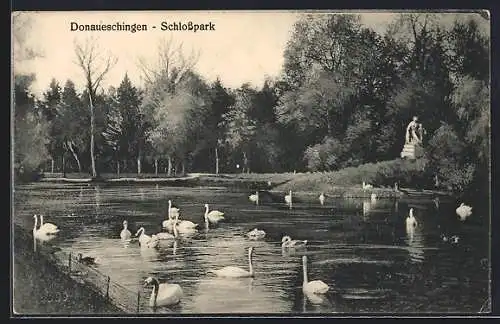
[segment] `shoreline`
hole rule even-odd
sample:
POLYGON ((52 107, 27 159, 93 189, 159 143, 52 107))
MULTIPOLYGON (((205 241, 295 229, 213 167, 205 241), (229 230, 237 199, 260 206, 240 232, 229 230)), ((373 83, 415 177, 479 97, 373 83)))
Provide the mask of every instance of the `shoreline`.
POLYGON ((364 189, 359 185, 332 185, 321 182, 303 187, 299 184, 294 185, 290 183, 298 177, 303 177, 308 174, 283 173, 279 174, 217 174, 198 173, 177 177, 165 177, 148 174, 137 177, 126 176, 122 177, 114 177, 109 175, 98 179, 93 179, 89 177, 66 177, 42 178, 35 182, 86 184, 126 185, 145 184, 158 184, 188 187, 195 187, 212 186, 232 188, 251 191, 256 190, 265 191, 273 195, 277 195, 290 190, 297 196, 304 199, 316 199, 320 192, 331 198, 370 198, 373 193, 379 198, 402 198, 419 199, 450 198, 455 195, 451 192, 436 190, 418 190, 410 188, 401 188, 397 191, 389 187, 375 187, 368 189, 364 189))
POLYGON ((12 229, 13 240, 12 263, 13 276, 12 281, 12 306, 11 310, 14 317, 20 317, 30 315, 52 315, 59 314, 63 315, 80 314, 96 315, 101 314, 123 314, 121 310, 95 291, 90 287, 75 280, 54 263, 50 256, 43 253, 34 253, 33 248, 33 240, 27 231, 15 224, 12 229))

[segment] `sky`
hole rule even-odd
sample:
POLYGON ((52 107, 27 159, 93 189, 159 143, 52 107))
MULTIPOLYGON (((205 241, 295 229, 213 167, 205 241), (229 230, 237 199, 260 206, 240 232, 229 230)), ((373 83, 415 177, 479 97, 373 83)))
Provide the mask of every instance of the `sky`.
MULTIPOLYGON (((34 71, 37 78, 31 89, 37 96, 46 90, 53 77, 63 85, 66 79, 71 79, 80 90, 84 83, 82 70, 75 64, 74 41, 82 42, 90 36, 97 37, 100 49, 118 58, 117 63, 102 82, 103 87, 118 86, 126 72, 134 84, 141 84, 140 70, 137 65, 139 56, 153 63, 160 39, 171 39, 175 45, 182 43, 186 54, 196 50, 200 53, 196 69, 209 83, 219 77, 225 86, 237 88, 246 81, 259 88, 267 77, 277 77, 282 69, 284 48, 291 35, 292 27, 298 16, 298 12, 275 11, 235 12, 214 11, 168 12, 155 11, 147 12, 37 12, 29 13, 33 18, 33 24, 28 33, 27 44, 43 53, 44 57, 15 66, 21 70, 34 71), (148 24, 148 31, 128 32, 110 32, 70 31, 70 22, 81 24, 113 23, 118 22, 148 24), (215 31, 161 31, 160 26, 162 21, 173 22, 191 22, 197 24, 214 23, 215 31)), ((383 32, 395 15, 391 12, 365 12, 361 14, 363 24, 379 32, 383 32)))

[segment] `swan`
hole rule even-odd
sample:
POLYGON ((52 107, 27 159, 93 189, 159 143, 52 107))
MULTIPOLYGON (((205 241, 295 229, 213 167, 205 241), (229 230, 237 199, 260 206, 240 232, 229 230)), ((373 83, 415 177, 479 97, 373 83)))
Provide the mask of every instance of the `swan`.
POLYGON ((211 223, 216 224, 220 221, 224 220, 224 213, 216 210, 213 210, 209 212, 209 205, 207 204, 205 204, 205 211, 204 218, 205 216, 205 221, 209 221, 211 223))
POLYGON ((322 281, 320 280, 308 281, 307 270, 307 256, 304 255, 302 258, 303 268, 303 283, 302 287, 304 294, 324 294, 329 290, 329 286, 322 281))
POLYGON ((162 228, 163 228, 169 231, 173 231, 174 219, 169 217, 169 219, 163 221, 162 224, 162 228))
POLYGON ((38 221, 36 213, 34 216, 33 215, 35 221, 34 222, 33 232, 33 236, 37 238, 43 238, 47 236, 47 234, 41 230, 36 228, 38 227, 38 221))
POLYGON ((248 259, 249 269, 248 271, 236 266, 228 266, 221 269, 215 270, 211 270, 211 272, 220 277, 232 278, 253 277, 254 277, 254 271, 252 262, 252 258, 254 249, 253 247, 249 247, 248 250, 248 259))
POLYGON ((182 288, 177 284, 172 284, 164 283, 160 284, 156 278, 152 277, 148 277, 144 282, 144 287, 151 285, 153 285, 153 290, 150 297, 149 304, 151 307, 175 305, 179 303, 183 295, 182 288))
POLYGON ((407 228, 413 228, 417 226, 418 224, 416 218, 414 216, 413 212, 413 208, 410 208, 408 217, 406 219, 406 224, 407 228))
POLYGON ((180 212, 180 209, 176 207, 173 207, 172 202, 171 200, 168 200, 168 213, 169 219, 172 219, 174 216, 180 212))
POLYGON ((88 266, 89 265, 94 265, 95 263, 95 258, 93 257, 83 257, 82 253, 79 253, 78 256, 78 262, 82 263, 83 264, 88 266))
POLYGON ((260 239, 264 238, 266 234, 264 230, 259 230, 256 228, 246 234, 247 237, 251 239, 260 239))
POLYGON ((151 236, 147 235, 144 233, 145 231, 144 227, 142 227, 136 232, 135 236, 138 236, 140 232, 140 235, 138 239, 141 247, 145 247, 152 248, 156 247, 158 245, 159 241, 158 237, 155 235, 151 236))
POLYGON ((173 227, 174 231, 185 234, 186 233, 191 233, 195 232, 198 225, 190 221, 183 220, 181 221, 178 220, 179 214, 176 214, 174 220, 174 225, 173 227))
POLYGON ((249 197, 249 199, 251 202, 255 202, 257 206, 258 204, 259 206, 259 192, 257 191, 256 190, 255 194, 251 194, 249 197))
POLYGON ((456 208, 456 213, 460 218, 461 221, 463 221, 472 214, 472 207, 464 204, 462 202, 458 208, 456 208))
POLYGON ((319 195, 319 200, 321 205, 324 205, 325 200, 325 196, 323 192, 319 195))
POLYGON ((44 223, 43 220, 43 215, 39 215, 40 217, 40 226, 39 230, 40 230, 47 234, 55 234, 59 232, 60 231, 57 226, 51 223, 44 223))
POLYGON ((120 234, 120 236, 122 240, 130 240, 131 238, 131 233, 128 229, 128 223, 125 219, 123 222, 123 229, 120 234))
POLYGON ((283 236, 282 241, 282 247, 285 248, 291 248, 304 247, 306 246, 308 241, 306 240, 292 240, 290 236, 286 235, 288 236, 283 236))
POLYGON ((362 183, 362 187, 364 190, 373 188, 373 185, 366 183, 363 181, 362 183))
POLYGON ((289 194, 287 195, 285 195, 284 199, 286 203, 287 204, 288 204, 291 210, 292 206, 292 192, 293 191, 289 190, 289 194))

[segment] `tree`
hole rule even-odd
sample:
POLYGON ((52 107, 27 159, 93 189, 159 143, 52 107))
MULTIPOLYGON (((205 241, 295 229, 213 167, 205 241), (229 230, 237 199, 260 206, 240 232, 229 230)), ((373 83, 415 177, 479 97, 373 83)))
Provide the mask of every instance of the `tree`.
POLYGON ((243 159, 243 167, 242 171, 248 173, 250 172, 250 163, 251 145, 256 132, 256 122, 248 115, 252 108, 255 91, 248 86, 250 85, 244 85, 236 92, 235 103, 224 116, 226 131, 226 142, 233 151, 241 152, 243 159))
POLYGON ((104 56, 98 47, 96 39, 88 38, 84 45, 75 42, 75 52, 77 59, 77 64, 83 71, 86 83, 86 88, 88 92, 89 105, 90 109, 90 150, 92 174, 93 178, 97 176, 95 153, 95 122, 94 101, 101 83, 108 72, 116 64, 117 59, 109 55, 105 57, 104 56))
POLYGON ((137 173, 141 174, 141 158, 144 152, 145 138, 145 132, 143 120, 140 109, 141 102, 142 100, 140 91, 135 87, 132 84, 127 74, 126 73, 116 92, 115 100, 113 100, 113 109, 117 110, 114 122, 117 122, 120 118, 120 127, 122 136, 120 138, 118 145, 120 149, 119 154, 128 157, 134 157, 137 162, 137 173))
POLYGON ((52 79, 48 90, 43 95, 44 99, 40 104, 42 107, 42 113, 44 117, 50 125, 49 130, 50 141, 49 146, 49 151, 51 158, 51 172, 54 172, 55 158, 63 153, 63 143, 61 137, 62 129, 58 126, 63 126, 55 120, 59 118, 61 101, 61 88, 56 80, 52 79))
POLYGON ((38 112, 38 108, 34 97, 30 90, 31 85, 35 79, 35 74, 26 68, 26 64, 35 58, 41 56, 41 53, 35 49, 29 39, 30 31, 33 25, 32 16, 26 13, 17 12, 12 14, 13 22, 13 72, 14 76, 13 99, 13 140, 14 170, 17 175, 29 174, 37 169, 49 157, 46 145, 48 144, 48 124, 38 112))
MULTIPOLYGON (((82 173, 82 164, 80 160, 80 154, 84 152, 89 142, 90 117, 86 108, 76 92, 75 85, 71 80, 67 80, 62 92, 61 99, 60 115, 55 122, 57 123, 56 127, 62 131, 61 136, 64 149, 68 151, 74 159, 77 165, 78 171, 82 173)), ((63 161, 63 171, 65 168, 65 164, 63 161)))
POLYGON ((191 105, 191 95, 189 91, 177 89, 180 83, 193 76, 191 72, 197 61, 199 55, 193 52, 189 55, 185 56, 182 44, 175 45, 172 38, 168 40, 164 39, 159 43, 156 60, 156 64, 148 63, 144 57, 139 58, 139 66, 143 73, 145 81, 145 99, 142 104, 141 109, 145 118, 144 123, 148 124, 150 128, 147 133, 147 140, 153 147, 155 158, 166 156, 168 163, 168 175, 170 175, 173 167, 172 162, 173 155, 180 150, 183 129, 182 125, 185 112, 191 105))

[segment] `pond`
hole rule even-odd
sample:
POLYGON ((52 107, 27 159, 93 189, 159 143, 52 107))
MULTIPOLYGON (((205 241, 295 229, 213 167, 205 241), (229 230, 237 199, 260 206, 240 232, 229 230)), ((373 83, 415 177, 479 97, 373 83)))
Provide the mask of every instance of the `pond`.
MULTIPOLYGON (((279 201, 262 203, 257 206, 248 199, 250 192, 217 187, 184 188, 155 185, 96 185, 36 183, 16 186, 14 196, 14 222, 29 230, 33 229, 33 214, 43 214, 46 222, 56 223, 62 231, 51 243, 62 249, 96 257, 98 270, 109 275, 112 280, 133 291, 142 289, 145 296, 150 296, 151 288, 143 288, 142 283, 147 276, 156 276, 160 282, 179 283, 185 293, 181 303, 173 307, 154 309, 161 313, 477 313, 489 295, 489 229, 474 222, 460 222, 455 213, 456 203, 434 205, 433 201, 413 203, 394 199, 363 200, 327 198, 323 206, 316 200, 294 202, 292 210, 279 201), (203 225, 204 204, 225 213, 225 221, 207 231, 202 225, 197 234, 181 237, 178 241, 160 245, 157 249, 141 249, 138 243, 123 244, 119 237, 123 220, 127 220, 132 233, 141 227, 150 235, 161 231, 161 222, 166 219, 169 198, 181 210, 181 218, 203 225), (209 271, 231 265, 248 269, 247 250, 252 245, 255 251, 253 258, 255 278, 229 279, 216 278, 209 271), (307 255, 308 279, 324 281, 331 289, 323 296, 305 296, 302 290, 303 273, 302 255, 307 255), (306 249, 282 250, 281 239, 285 235, 308 241, 306 249), (406 230, 405 219, 412 206, 419 225, 410 233, 406 230), (244 235, 255 227, 266 232, 265 239, 254 241, 244 235), (442 239, 443 235, 460 237, 456 244, 442 239)), ((144 311, 151 311, 144 297, 144 311)))

